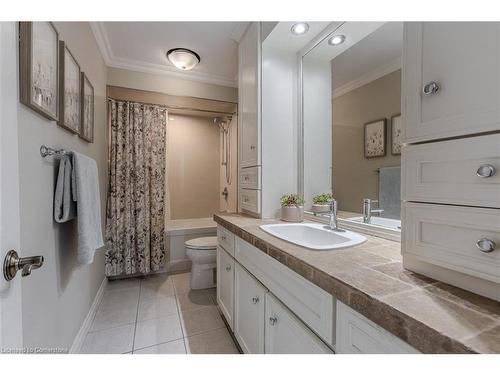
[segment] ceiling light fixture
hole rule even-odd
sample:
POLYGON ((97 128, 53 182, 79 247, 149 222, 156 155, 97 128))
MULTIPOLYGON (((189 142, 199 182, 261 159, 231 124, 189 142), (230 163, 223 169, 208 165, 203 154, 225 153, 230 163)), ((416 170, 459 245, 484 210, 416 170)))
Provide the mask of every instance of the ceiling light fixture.
POLYGON ((342 44, 345 40, 346 39, 345 35, 334 35, 328 40, 328 44, 334 46, 342 44))
POLYGON ((309 26, 307 23, 303 22, 301 22, 294 24, 291 28, 291 30, 292 34, 297 35, 301 35, 305 34, 309 30, 309 26))
POLYGON ((184 48, 175 48, 167 51, 167 58, 173 65, 179 69, 184 70, 190 70, 194 68, 201 60, 199 55, 195 52, 191 50, 184 48))

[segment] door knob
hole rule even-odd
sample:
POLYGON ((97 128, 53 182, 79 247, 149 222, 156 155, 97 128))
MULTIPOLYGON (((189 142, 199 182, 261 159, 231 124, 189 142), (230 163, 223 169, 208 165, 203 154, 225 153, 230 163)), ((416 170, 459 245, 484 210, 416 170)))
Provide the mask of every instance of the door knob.
POLYGON ((422 90, 423 94, 427 96, 437 93, 440 89, 440 88, 437 82, 433 81, 431 81, 424 86, 422 90))
POLYGON ((20 269, 22 277, 29 276, 34 269, 40 268, 43 264, 44 260, 43 256, 19 257, 15 250, 10 250, 6 255, 3 266, 3 272, 4 278, 8 281, 12 280, 15 276, 20 269))
POLYGON ((478 168, 476 173, 478 177, 485 178, 491 177, 491 176, 495 175, 496 171, 495 167, 489 164, 483 164, 478 168))
POLYGON ((487 238, 482 238, 476 242, 476 246, 477 246, 479 250, 485 253, 489 253, 495 250, 496 246, 496 243, 493 241, 487 238))

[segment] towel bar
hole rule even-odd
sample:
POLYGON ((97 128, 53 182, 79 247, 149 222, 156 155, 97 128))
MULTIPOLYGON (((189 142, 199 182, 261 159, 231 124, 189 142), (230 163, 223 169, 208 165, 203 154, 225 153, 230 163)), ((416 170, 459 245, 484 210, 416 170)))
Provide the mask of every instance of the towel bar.
POLYGON ((56 149, 49 147, 48 147, 45 145, 41 145, 40 149, 40 153, 42 157, 53 156, 61 156, 70 154, 70 152, 63 149, 56 149))

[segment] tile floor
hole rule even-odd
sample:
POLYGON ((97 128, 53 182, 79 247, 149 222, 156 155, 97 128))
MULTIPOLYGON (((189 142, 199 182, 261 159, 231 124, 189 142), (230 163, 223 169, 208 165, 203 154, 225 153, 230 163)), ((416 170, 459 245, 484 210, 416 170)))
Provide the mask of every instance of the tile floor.
POLYGON ((143 278, 135 278, 108 282, 107 287, 82 348, 82 353, 183 354, 187 353, 200 354, 232 354, 238 351, 215 305, 215 289, 196 291, 190 291, 190 273, 172 275, 154 275, 143 278))

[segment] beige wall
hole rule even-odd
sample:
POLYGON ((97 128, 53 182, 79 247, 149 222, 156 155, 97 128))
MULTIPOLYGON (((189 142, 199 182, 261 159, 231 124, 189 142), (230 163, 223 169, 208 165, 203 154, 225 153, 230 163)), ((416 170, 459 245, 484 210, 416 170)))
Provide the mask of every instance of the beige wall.
POLYGON ((116 68, 108 68, 108 85, 162 93, 172 95, 193 97, 224 101, 236 103, 238 100, 238 93, 237 88, 217 85, 176 78, 165 75, 138 72, 116 68))
POLYGON ((333 99, 333 191, 335 197, 339 202, 339 209, 347 211, 362 212, 362 198, 378 199, 378 175, 376 171, 379 167, 400 165, 400 156, 391 156, 391 127, 390 120, 392 116, 400 113, 401 93, 401 71, 399 70, 333 99), (385 157, 368 159, 364 158, 364 124, 382 118, 387 118, 387 153, 385 157))
POLYGON ((64 348, 69 349, 89 310, 98 289, 104 278, 104 249, 97 252, 93 264, 84 266, 76 265, 76 250, 77 233, 75 229, 75 221, 63 224, 56 224, 53 219, 53 199, 58 162, 51 158, 41 159, 39 149, 41 144, 73 150, 86 154, 97 161, 99 173, 101 200, 101 213, 104 225, 107 178, 107 135, 105 99, 106 93, 106 68, 88 23, 67 23, 55 22, 60 38, 65 41, 94 86, 95 94, 95 142, 90 144, 37 114, 22 104, 18 104, 21 233, 21 255, 44 255, 45 262, 42 268, 33 272, 31 276, 22 279, 23 333, 24 346, 34 347, 64 348))
POLYGON ((167 169, 170 198, 170 219, 177 219, 208 217, 219 211, 219 157, 220 153, 219 142, 219 128, 212 122, 213 118, 171 114, 168 116, 175 119, 168 122, 167 169))

